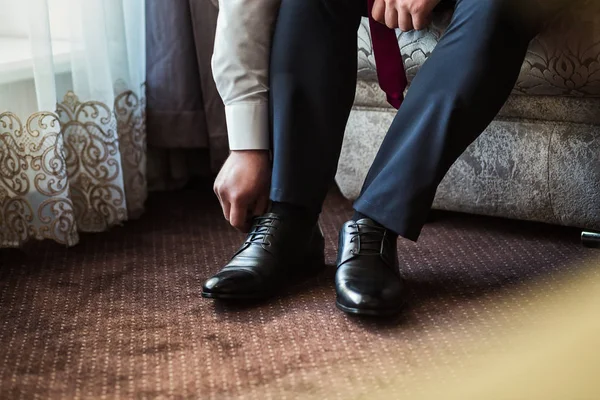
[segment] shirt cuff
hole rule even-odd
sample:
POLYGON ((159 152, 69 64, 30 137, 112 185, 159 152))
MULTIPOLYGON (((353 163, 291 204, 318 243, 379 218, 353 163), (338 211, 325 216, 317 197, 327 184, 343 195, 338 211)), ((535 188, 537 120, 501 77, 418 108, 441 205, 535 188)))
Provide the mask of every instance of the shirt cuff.
POLYGON ((269 122, 269 114, 268 103, 238 103, 225 106, 225 110, 230 150, 270 150, 269 122))

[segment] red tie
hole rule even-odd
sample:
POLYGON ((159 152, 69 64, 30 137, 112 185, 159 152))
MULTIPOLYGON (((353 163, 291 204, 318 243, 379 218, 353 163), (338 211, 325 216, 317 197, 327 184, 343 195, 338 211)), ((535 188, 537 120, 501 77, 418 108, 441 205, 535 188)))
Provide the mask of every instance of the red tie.
POLYGON ((372 17, 372 9, 375 0, 368 0, 369 18, 372 44, 377 70, 379 85, 386 94, 388 102, 398 110, 404 98, 403 93, 407 86, 407 80, 403 62, 398 43, 395 31, 376 21, 372 17))

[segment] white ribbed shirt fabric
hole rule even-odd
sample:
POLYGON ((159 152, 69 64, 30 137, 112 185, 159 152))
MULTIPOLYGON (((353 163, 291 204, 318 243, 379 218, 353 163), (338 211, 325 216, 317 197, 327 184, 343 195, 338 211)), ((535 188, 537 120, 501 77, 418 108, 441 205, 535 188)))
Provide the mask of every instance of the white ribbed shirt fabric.
POLYGON ((281 0, 220 0, 212 65, 213 74, 217 88, 224 102, 230 149, 237 150, 270 149, 269 128, 269 65, 272 34, 281 0))

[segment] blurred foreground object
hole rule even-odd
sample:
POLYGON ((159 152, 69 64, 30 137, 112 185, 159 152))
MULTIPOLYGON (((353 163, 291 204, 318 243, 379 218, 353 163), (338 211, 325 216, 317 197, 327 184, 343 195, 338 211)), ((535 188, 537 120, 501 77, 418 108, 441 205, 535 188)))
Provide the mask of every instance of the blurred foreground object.
MULTIPOLYGON (((412 399, 475 399, 498 400, 517 399, 538 400, 600 399, 600 258, 585 268, 580 268, 581 274, 575 277, 565 277, 565 285, 554 293, 544 293, 534 290, 531 295, 521 299, 525 307, 516 312, 510 323, 510 331, 500 332, 494 342, 503 341, 502 353, 483 344, 479 350, 469 352, 481 355, 468 360, 454 359, 455 363, 440 370, 440 374, 431 374, 426 378, 418 376, 407 385, 416 395, 412 399), (531 323, 532 315, 540 322, 531 323), (463 368, 455 366, 468 364, 463 368)), ((386 399, 391 398, 385 389, 373 398, 386 399)), ((511 306, 499 300, 496 306, 504 311, 511 306)))

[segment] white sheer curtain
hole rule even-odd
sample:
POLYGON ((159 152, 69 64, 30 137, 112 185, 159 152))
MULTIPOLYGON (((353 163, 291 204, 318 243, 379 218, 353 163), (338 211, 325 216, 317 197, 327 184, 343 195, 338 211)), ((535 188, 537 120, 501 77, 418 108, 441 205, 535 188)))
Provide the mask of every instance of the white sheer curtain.
POLYGON ((144 86, 145 76, 145 29, 144 0, 0 0, 0 247, 18 247, 31 238, 54 240, 68 246, 78 242, 78 232, 97 232, 141 214, 146 196, 146 154, 144 86))

